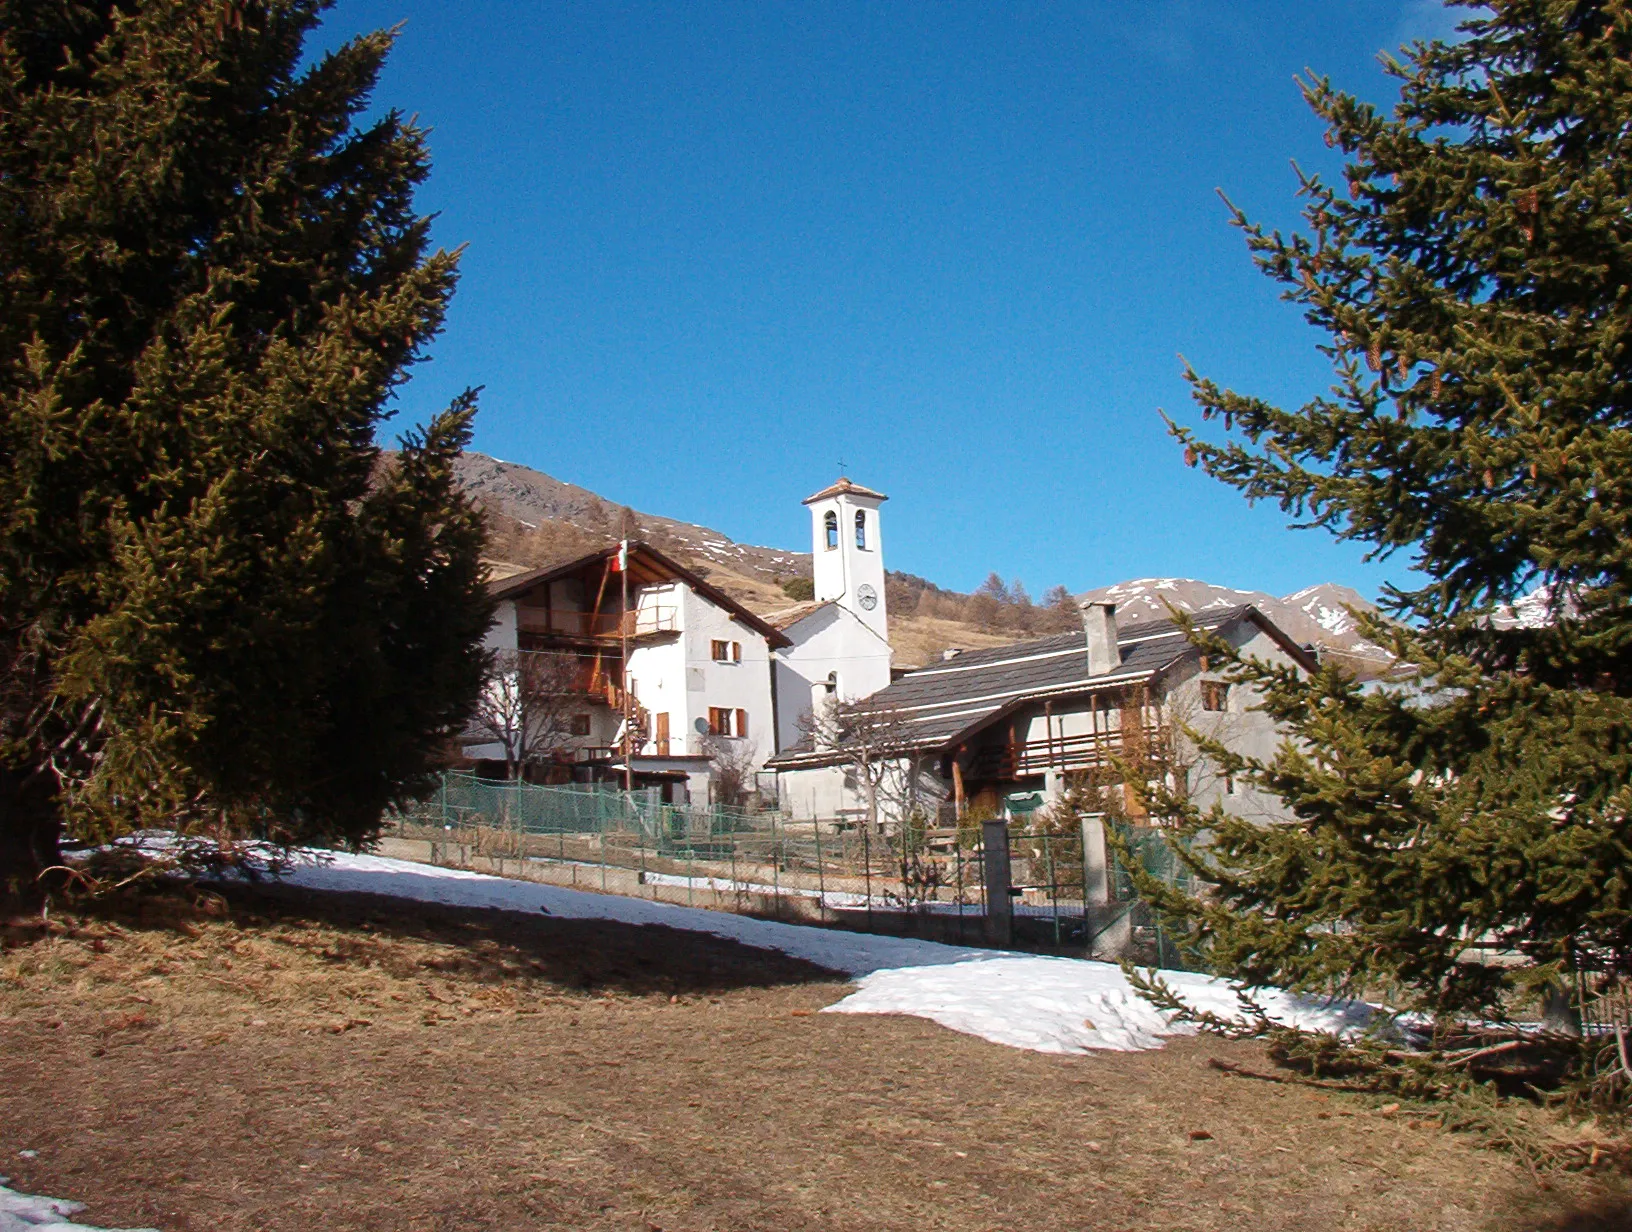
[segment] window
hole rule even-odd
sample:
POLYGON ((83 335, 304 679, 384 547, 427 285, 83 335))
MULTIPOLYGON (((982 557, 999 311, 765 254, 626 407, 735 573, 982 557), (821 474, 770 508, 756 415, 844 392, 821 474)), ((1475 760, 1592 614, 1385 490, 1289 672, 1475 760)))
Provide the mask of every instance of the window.
POLYGON ((825 684, 826 690, 829 695, 836 695, 838 691, 838 676, 836 671, 830 671, 827 677, 825 684))
POLYGON ((1220 712, 1227 710, 1229 686, 1227 682, 1217 681, 1201 681, 1201 693, 1203 709, 1207 711, 1220 712))
POLYGON ((855 515, 855 535, 856 547, 863 550, 867 548, 866 537, 866 519, 864 510, 858 510, 855 515))
POLYGON ((587 713, 579 713, 571 716, 570 725, 570 734, 579 737, 589 736, 591 732, 591 716, 587 713))
POLYGON ((711 640, 711 657, 715 662, 724 663, 740 663, 742 658, 741 646, 740 642, 720 640, 711 640))
POLYGON ((827 550, 835 550, 838 546, 839 534, 837 512, 829 510, 824 516, 825 543, 827 550))
POLYGON ((710 735, 728 737, 743 738, 748 735, 748 712, 744 709, 734 709, 710 706, 708 724, 710 735))

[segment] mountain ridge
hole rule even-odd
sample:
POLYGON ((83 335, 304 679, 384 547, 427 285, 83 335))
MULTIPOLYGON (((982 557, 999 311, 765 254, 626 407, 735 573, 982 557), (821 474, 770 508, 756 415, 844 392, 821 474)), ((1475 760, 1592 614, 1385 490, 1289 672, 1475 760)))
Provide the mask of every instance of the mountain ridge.
MULTIPOLYGON (((792 605, 783 583, 811 577, 811 554, 741 543, 700 524, 633 510, 531 467, 478 453, 465 453, 455 466, 461 486, 485 508, 490 521, 490 565, 497 576, 591 551, 621 536, 627 515, 630 533, 675 556, 758 614, 765 615, 792 605)), ((1362 638, 1349 608, 1375 610, 1357 591, 1332 583, 1318 583, 1283 597, 1222 586, 1193 579, 1149 577, 1089 589, 1074 597, 1114 600, 1124 623, 1168 614, 1164 601, 1190 613, 1251 602, 1296 640, 1382 667, 1389 661, 1385 651, 1362 638)), ((991 606, 977 607, 976 599, 900 573, 891 575, 891 640, 900 663, 925 663, 951 647, 975 649, 1021 641, 1072 624, 1076 615, 1052 607, 1010 606, 993 617, 991 606), (983 611, 985 619, 964 618, 983 611)))

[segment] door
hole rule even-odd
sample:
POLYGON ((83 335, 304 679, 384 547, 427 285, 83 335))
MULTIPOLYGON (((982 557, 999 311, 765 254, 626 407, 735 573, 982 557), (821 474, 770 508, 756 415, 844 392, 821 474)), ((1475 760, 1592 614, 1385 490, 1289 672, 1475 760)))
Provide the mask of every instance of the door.
POLYGON ((666 712, 656 714, 656 752, 658 756, 669 756, 670 729, 669 724, 670 715, 666 712))

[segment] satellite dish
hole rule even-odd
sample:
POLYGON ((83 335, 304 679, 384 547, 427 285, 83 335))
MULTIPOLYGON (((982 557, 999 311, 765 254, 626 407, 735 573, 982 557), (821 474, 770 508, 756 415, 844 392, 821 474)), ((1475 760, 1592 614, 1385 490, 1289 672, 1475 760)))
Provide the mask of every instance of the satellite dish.
POLYGON ((694 727, 697 733, 701 735, 708 735, 710 731, 709 724, 706 718, 698 717, 694 723, 694 727))

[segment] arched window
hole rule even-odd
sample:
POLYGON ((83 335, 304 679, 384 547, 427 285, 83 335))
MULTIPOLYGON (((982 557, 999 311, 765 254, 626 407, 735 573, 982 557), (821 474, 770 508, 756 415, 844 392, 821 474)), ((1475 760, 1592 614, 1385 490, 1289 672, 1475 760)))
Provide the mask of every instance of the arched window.
POLYGON ((855 517, 855 535, 856 547, 863 550, 867 548, 866 537, 866 519, 864 510, 857 510, 855 517))
POLYGON ((839 533, 838 526, 837 512, 829 510, 824 517, 825 538, 827 550, 835 550, 838 546, 839 533))
POLYGON ((839 684, 837 671, 830 671, 825 682, 827 693, 831 696, 837 695, 839 684))

